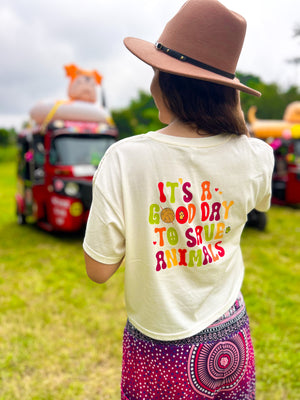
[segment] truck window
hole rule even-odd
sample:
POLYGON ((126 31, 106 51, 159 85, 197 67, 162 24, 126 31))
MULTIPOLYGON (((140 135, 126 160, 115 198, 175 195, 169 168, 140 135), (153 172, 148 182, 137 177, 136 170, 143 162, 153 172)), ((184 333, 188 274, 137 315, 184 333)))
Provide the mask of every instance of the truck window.
POLYGON ((68 134, 66 135, 61 135, 56 137, 52 143, 50 151, 50 163, 54 165, 86 165, 84 164, 93 165, 97 165, 110 145, 115 142, 115 138, 107 136, 81 134, 72 135, 68 134))

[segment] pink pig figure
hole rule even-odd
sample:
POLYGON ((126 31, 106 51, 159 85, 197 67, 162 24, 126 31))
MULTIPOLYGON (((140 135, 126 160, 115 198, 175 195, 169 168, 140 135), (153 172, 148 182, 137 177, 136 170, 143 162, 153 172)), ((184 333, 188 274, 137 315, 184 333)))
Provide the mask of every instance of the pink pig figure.
POLYGON ((66 71, 67 76, 71 78, 68 90, 68 94, 71 100, 78 100, 95 103, 97 99, 96 88, 96 84, 100 85, 102 80, 102 76, 95 70, 89 71, 78 68, 75 64, 71 64, 64 67, 66 71))

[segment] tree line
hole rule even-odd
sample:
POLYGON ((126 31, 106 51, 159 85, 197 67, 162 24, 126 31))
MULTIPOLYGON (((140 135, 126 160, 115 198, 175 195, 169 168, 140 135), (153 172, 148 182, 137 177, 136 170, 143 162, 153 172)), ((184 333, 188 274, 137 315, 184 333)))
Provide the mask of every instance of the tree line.
POLYGON ((16 135, 17 134, 14 128, 8 129, 4 128, 0 128, 0 146, 6 147, 15 143, 16 135))
MULTIPOLYGON (((282 119, 286 106, 293 101, 300 101, 300 91, 298 86, 291 86, 286 90, 282 90, 276 83, 266 84, 257 76, 251 74, 239 73, 236 75, 241 82, 263 93, 261 98, 254 97, 241 92, 241 98, 242 108, 246 117, 250 106, 257 106, 257 117, 263 119, 282 119)), ((118 128, 120 139, 130 136, 160 129, 164 126, 158 119, 158 113, 151 95, 144 91, 139 91, 136 98, 131 100, 128 106, 122 109, 112 110, 112 116, 118 128)), ((15 129, 10 129, 0 128, 0 146, 7 146, 15 143, 16 133, 15 129)))
MULTIPOLYGON (((282 90, 276 83, 266 84, 257 76, 250 74, 238 73, 237 76, 242 83, 251 87, 261 92, 263 97, 258 98, 241 92, 241 103, 246 119, 249 108, 252 106, 257 106, 257 117, 263 119, 282 119, 286 106, 293 101, 300 101, 300 89, 296 86, 291 86, 286 90, 282 90)), ((164 126, 158 119, 158 113, 153 100, 150 94, 140 90, 136 99, 132 99, 128 107, 121 109, 112 111, 113 118, 119 130, 120 138, 124 138, 129 136, 147 132, 153 130, 157 130, 164 126)))

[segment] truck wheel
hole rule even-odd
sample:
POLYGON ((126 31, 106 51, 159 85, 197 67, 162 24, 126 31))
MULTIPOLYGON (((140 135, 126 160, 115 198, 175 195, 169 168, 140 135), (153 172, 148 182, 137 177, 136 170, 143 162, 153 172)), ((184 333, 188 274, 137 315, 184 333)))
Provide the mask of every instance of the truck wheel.
POLYGON ((267 224, 267 217, 265 213, 263 212, 258 212, 257 217, 257 229, 261 231, 264 231, 267 224))
POLYGON ((262 212, 260 212, 254 209, 248 215, 247 226, 255 228, 261 231, 264 231, 267 224, 267 218, 266 213, 262 212))
POLYGON ((18 225, 25 225, 26 223, 26 219, 25 215, 18 211, 20 210, 17 210, 17 211, 17 221, 18 225))

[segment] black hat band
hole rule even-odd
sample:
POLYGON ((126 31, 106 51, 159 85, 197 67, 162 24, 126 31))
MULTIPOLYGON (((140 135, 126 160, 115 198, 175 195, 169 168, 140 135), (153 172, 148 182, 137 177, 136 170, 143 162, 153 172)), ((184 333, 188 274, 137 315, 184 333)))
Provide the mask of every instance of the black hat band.
POLYGON ((179 61, 186 62, 193 65, 225 77, 230 79, 234 79, 235 75, 219 69, 189 57, 169 48, 168 48, 157 42, 155 45, 156 48, 161 51, 170 56, 179 60, 179 61))

